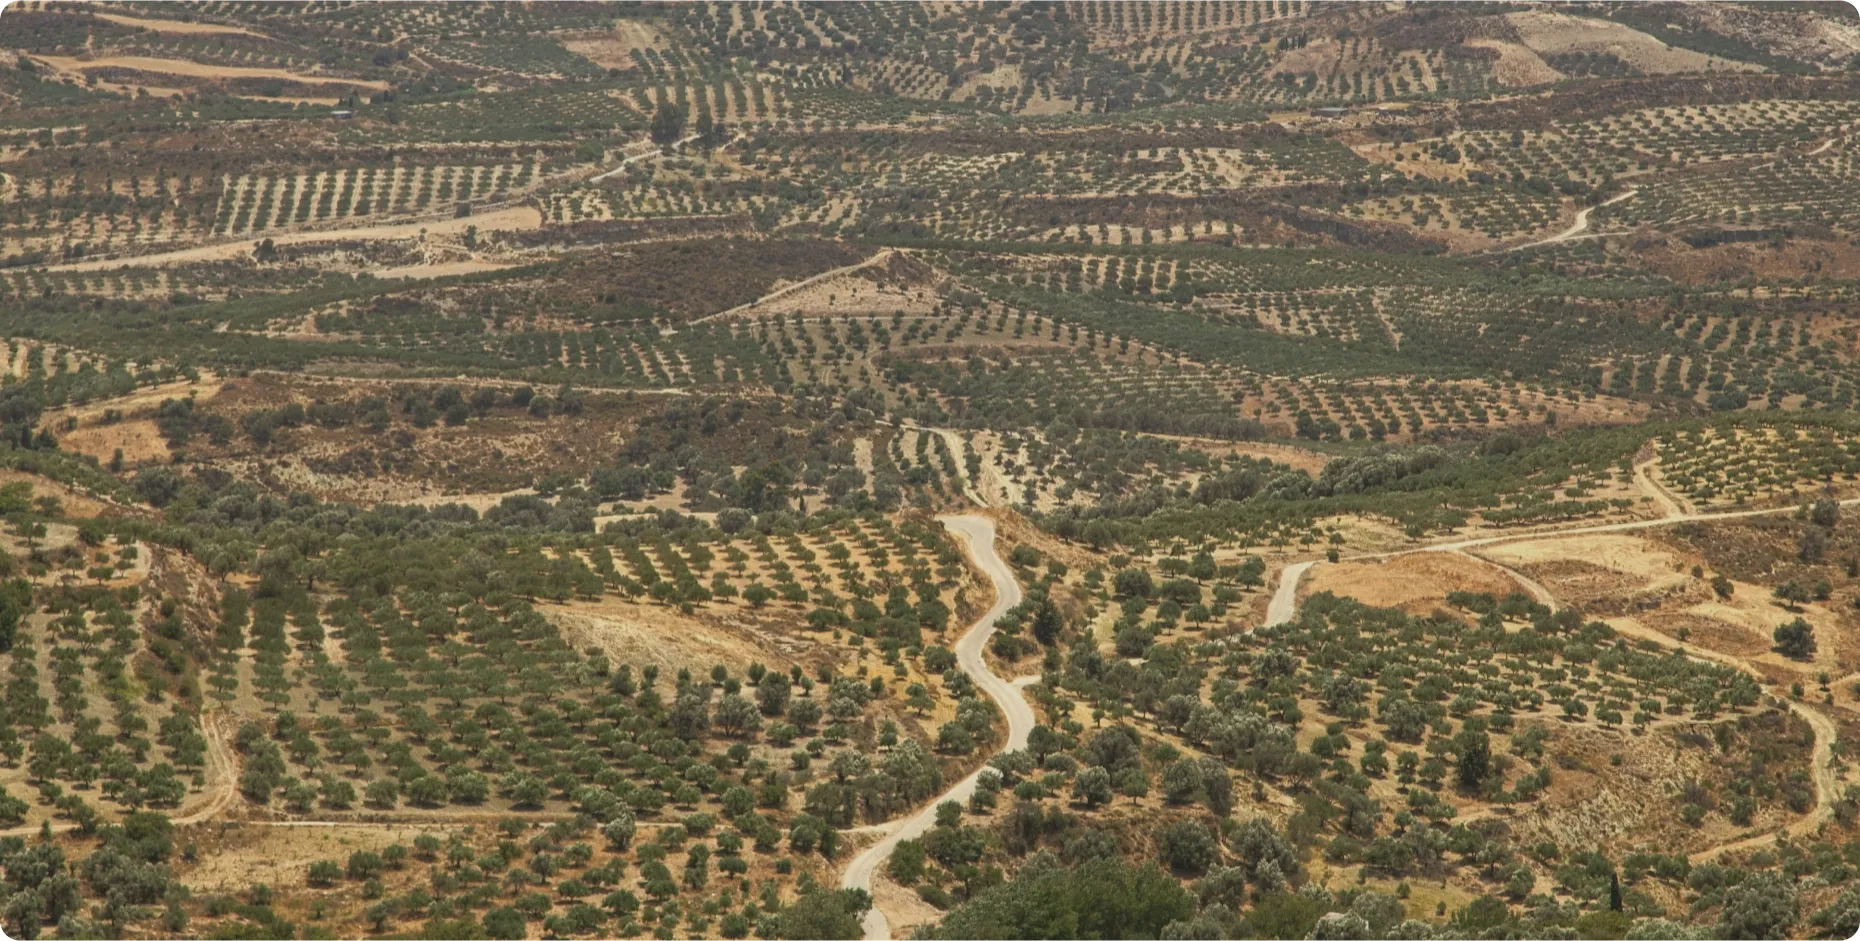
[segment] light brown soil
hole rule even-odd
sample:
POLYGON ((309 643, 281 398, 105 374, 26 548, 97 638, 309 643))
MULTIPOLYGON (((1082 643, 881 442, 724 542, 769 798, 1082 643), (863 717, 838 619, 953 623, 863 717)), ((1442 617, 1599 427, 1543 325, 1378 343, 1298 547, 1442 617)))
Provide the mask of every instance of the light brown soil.
POLYGON ((514 265, 478 260, 464 260, 426 264, 418 264, 375 270, 374 275, 379 278, 426 279, 503 270, 514 265))
POLYGON ((1486 592, 1501 596, 1520 590, 1520 586, 1500 570, 1465 556, 1447 553, 1417 553, 1397 557, 1382 563, 1348 562, 1315 566, 1307 575, 1300 587, 1300 594, 1304 596, 1326 591, 1373 606, 1398 607, 1415 614, 1426 614, 1444 605, 1447 594, 1453 591, 1486 592))
POLYGON ((1332 456, 1292 445, 1260 442, 1234 442, 1216 439, 1177 435, 1146 433, 1146 436, 1176 441, 1186 448, 1191 448, 1211 455, 1262 458, 1287 465, 1295 470, 1303 470, 1315 476, 1332 460, 1332 456))
POLYGON ((59 499, 62 515, 75 518, 93 518, 112 510, 120 512, 120 508, 86 495, 65 485, 34 475, 10 469, 0 469, 0 487, 23 481, 31 485, 33 499, 51 497, 59 499))
POLYGON ((632 51, 656 48, 661 44, 658 34, 650 24, 630 19, 616 21, 612 30, 604 33, 588 33, 561 40, 561 44, 570 51, 603 68, 627 70, 635 68, 636 64, 631 55, 632 51))
POLYGON ((1702 4, 1699 8, 1700 24, 1723 35, 1731 35, 1776 54, 1808 62, 1821 62, 1833 65, 1846 62, 1853 54, 1860 51, 1860 21, 1853 17, 1775 16, 1768 10, 1740 10, 1731 5, 1702 4))
POLYGON ((1327 77, 1336 70, 1343 53, 1342 45, 1333 38, 1319 38, 1300 47, 1285 51, 1267 74, 1269 78, 1279 74, 1314 74, 1327 77))
POLYGON ((106 464, 111 461, 115 452, 121 449, 125 467, 133 467, 146 463, 166 463, 171 457, 171 452, 153 419, 123 421, 114 424, 84 426, 64 434, 60 441, 61 449, 88 455, 106 464))
POLYGON ((1630 615, 1643 626, 1674 638, 1682 627, 1688 628, 1690 643, 1737 656, 1775 676, 1825 669, 1840 674, 1838 643, 1823 643, 1812 661, 1796 662, 1770 651, 1773 629, 1801 616, 1825 639, 1842 635, 1838 615, 1823 604, 1811 603, 1793 611, 1778 605, 1765 587, 1733 580, 1731 598, 1719 600, 1703 578, 1694 579, 1689 570, 1697 561, 1644 537, 1624 534, 1594 534, 1507 543, 1480 549, 1482 553, 1541 582, 1563 602, 1616 617, 1630 615))
POLYGON ((1578 561, 1630 577, 1644 590, 1688 579, 1682 558, 1641 537, 1614 533, 1596 534, 1505 543, 1480 549, 1482 553, 1505 565, 1523 568, 1539 563, 1561 561, 1578 561))
POLYGON ((925 316, 934 312, 942 296, 926 287, 875 281, 854 272, 811 283, 784 294, 770 302, 757 304, 756 312, 761 317, 779 313, 794 315, 890 315, 901 311, 907 316, 925 316))
POLYGON ((1691 643, 1746 659, 1761 656, 1769 650, 1770 642, 1765 638, 1754 636, 1741 625, 1725 620, 1691 612, 1651 612, 1638 618, 1641 623, 1663 634, 1676 637, 1683 631, 1691 643))
POLYGON ((1533 50, 1519 44, 1490 39, 1476 39, 1466 42, 1468 46, 1496 50, 1499 56, 1493 70, 1493 76, 1500 84, 1512 87, 1527 87, 1552 83, 1561 79, 1563 75, 1551 67, 1533 50))
POLYGON ((577 647, 603 649, 613 663, 656 664, 668 672, 683 668, 707 672, 712 665, 722 664, 739 674, 752 662, 783 668, 796 662, 801 654, 817 646, 783 621, 783 609, 772 607, 761 614, 737 608, 698 611, 689 617, 662 605, 640 604, 607 595, 599 601, 538 605, 538 609, 557 626, 566 641, 577 647))
POLYGON ((1724 244, 1695 249, 1675 240, 1636 251, 1640 263, 1665 276, 1684 283, 1733 282, 1749 277, 1765 280, 1824 276, 1833 279, 1851 279, 1860 276, 1860 247, 1845 241, 1791 238, 1780 248, 1772 248, 1766 243, 1724 244))
POLYGON ((34 58, 62 72, 83 72, 113 68, 216 80, 221 79, 274 79, 317 84, 335 84, 387 91, 389 82, 305 74, 282 69, 223 66, 205 64, 183 59, 171 59, 135 56, 108 56, 89 59, 57 56, 35 56, 34 58))
POLYGON ((137 17, 101 12, 92 9, 86 11, 89 15, 106 21, 162 33, 181 34, 227 34, 262 35, 246 28, 220 24, 137 17))
POLYGON ((914 890, 901 887, 882 872, 873 879, 873 892, 876 906, 886 914, 894 937, 911 937, 918 926, 933 925, 941 920, 943 913, 922 900, 914 890))
POLYGON ((95 400, 82 405, 47 410, 42 421, 42 427, 57 429, 70 418, 75 417, 81 426, 95 422, 107 411, 115 411, 127 417, 142 417, 144 413, 152 413, 163 400, 193 397, 202 404, 216 396, 220 390, 219 380, 211 371, 202 371, 200 381, 180 380, 141 388, 122 396, 95 400))
POLYGON ((1506 18, 1515 29, 1522 44, 1537 53, 1548 55, 1579 52, 1598 52, 1612 54, 1643 73, 1656 74, 1705 70, 1708 64, 1713 71, 1745 71, 1759 68, 1747 63, 1730 61, 1667 45, 1651 36, 1621 24, 1545 10, 1510 13, 1506 18))
MULTIPOLYGON (((296 887, 304 885, 310 864, 321 859, 345 860, 357 850, 378 850, 396 842, 410 846, 417 834, 435 831, 432 827, 367 825, 308 828, 279 828, 243 825, 227 832, 216 851, 199 853, 199 862, 177 873, 195 892, 240 892, 260 883, 278 887, 296 887)), ((359 894, 359 884, 349 889, 359 894)))
MULTIPOLYGON (((1734 826, 1722 813, 1711 813, 1698 829, 1684 824, 1679 815, 1681 801, 1675 798, 1676 783, 1692 778, 1721 791, 1729 778, 1713 760, 1713 747, 1708 728, 1700 724, 1704 742, 1681 740, 1679 727, 1658 728, 1642 736, 1585 725, 1562 728, 1547 750, 1553 759, 1553 781, 1543 800, 1509 818, 1515 836, 1525 845, 1550 839, 1565 847, 1602 848, 1604 852, 1619 852, 1654 838, 1662 842, 1662 852, 1693 851, 1733 840, 1746 829, 1734 826), (1621 755, 1620 765, 1612 764, 1611 755, 1621 755)), ((1778 800, 1763 801, 1750 829, 1778 826, 1796 818, 1778 800)))
POLYGON ((1805 604, 1798 610, 1789 610, 1774 602, 1769 593, 1759 586, 1735 583, 1736 592, 1729 601, 1708 600, 1692 604, 1667 605, 1662 611, 1665 615, 1641 615, 1633 618, 1646 626, 1676 637, 1679 626, 1691 627, 1690 643, 1738 656, 1779 681, 1800 674, 1824 670, 1837 674, 1843 671, 1840 654, 1844 645, 1832 641, 1843 636, 1838 616, 1822 604, 1805 604), (1771 650, 1774 629, 1799 617, 1812 624, 1818 638, 1824 639, 1811 659, 1802 661, 1791 660, 1771 650))
MULTIPOLYGON (((279 246, 307 243, 363 240, 407 239, 461 233, 474 226, 481 232, 537 229, 542 225, 542 212, 531 206, 520 206, 458 219, 438 219, 358 228, 297 232, 265 236, 279 246)), ((131 257, 86 261, 46 267, 48 271, 86 271, 128 267, 142 267, 208 261, 231 260, 250 257, 256 240, 238 241, 131 257)))

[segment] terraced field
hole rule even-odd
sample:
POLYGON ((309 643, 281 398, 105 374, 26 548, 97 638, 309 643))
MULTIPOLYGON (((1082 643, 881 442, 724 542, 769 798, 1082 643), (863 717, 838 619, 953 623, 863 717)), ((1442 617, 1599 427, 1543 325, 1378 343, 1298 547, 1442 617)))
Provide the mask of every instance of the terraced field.
POLYGON ((8 937, 532 937, 1827 938, 1860 931, 1860 528, 1860 393, 1859 20, 1844 3, 1343 4, 1318 0, 622 4, 20 0, 0 18, 0 520, 0 927, 8 937))

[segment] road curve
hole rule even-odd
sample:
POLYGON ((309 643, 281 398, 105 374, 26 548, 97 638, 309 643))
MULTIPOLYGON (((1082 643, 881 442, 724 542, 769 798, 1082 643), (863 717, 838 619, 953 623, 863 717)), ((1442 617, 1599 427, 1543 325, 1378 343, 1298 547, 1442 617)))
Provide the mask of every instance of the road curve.
POLYGON ((694 325, 724 319, 822 281, 888 261, 897 250, 890 248, 883 248, 870 257, 855 263, 825 271, 779 288, 754 300, 723 311, 697 318, 689 322, 694 325))
POLYGON ((90 259, 46 266, 42 270, 50 272, 74 272, 149 267, 199 261, 226 260, 251 256, 259 240, 270 240, 277 246, 336 241, 393 240, 461 232, 471 226, 484 232, 499 231, 525 231, 540 228, 544 221, 542 212, 533 206, 520 204, 464 217, 428 215, 407 217, 383 224, 345 228, 288 230, 273 233, 259 232, 247 236, 146 254, 90 259))
POLYGON ((1539 240, 1512 247, 1509 251, 1515 251, 1559 243, 1577 238, 1587 231, 1590 215, 1594 209, 1615 204, 1637 195, 1638 189, 1631 188, 1595 206, 1584 208, 1578 212, 1571 226, 1558 234, 1539 240))
MULTIPOLYGON (((967 539, 971 556, 993 584, 997 600, 955 645, 959 668, 1002 708, 1009 726, 1002 752, 1024 748, 1034 723, 1033 711, 1015 685, 990 672, 983 655, 999 616, 1021 601, 1022 592, 1008 567, 995 551, 995 530, 993 521, 983 516, 963 515, 940 518, 947 531, 967 539)), ((982 769, 978 769, 911 816, 878 826, 887 831, 885 837, 853 858, 842 875, 841 888, 871 891, 874 873, 901 841, 920 837, 934 826, 936 804, 950 800, 965 802, 974 791, 982 769)), ((866 941, 890 941, 890 922, 875 903, 862 921, 866 941)))
MULTIPOLYGON (((238 767, 227 745, 223 731, 218 726, 216 713, 202 716, 201 729, 207 745, 205 770, 211 782, 205 795, 205 803, 186 814, 169 818, 173 826, 187 826, 207 822, 223 814, 237 799, 238 767)), ((46 821, 0 830, 0 836, 29 836, 43 832, 46 821)), ((50 823, 50 832, 57 834, 77 831, 77 824, 68 821, 50 823)))

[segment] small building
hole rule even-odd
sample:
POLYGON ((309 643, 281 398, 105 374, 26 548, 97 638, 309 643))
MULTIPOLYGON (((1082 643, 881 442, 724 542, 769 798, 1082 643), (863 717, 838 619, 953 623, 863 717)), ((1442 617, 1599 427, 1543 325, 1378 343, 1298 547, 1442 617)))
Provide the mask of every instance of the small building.
POLYGON ((1323 118, 1339 118, 1346 117, 1351 111, 1345 107, 1334 107, 1322 107, 1310 109, 1309 113, 1311 116, 1323 118))
POLYGON ((330 116, 336 119, 345 120, 353 118, 353 111, 346 109, 331 110, 330 116))

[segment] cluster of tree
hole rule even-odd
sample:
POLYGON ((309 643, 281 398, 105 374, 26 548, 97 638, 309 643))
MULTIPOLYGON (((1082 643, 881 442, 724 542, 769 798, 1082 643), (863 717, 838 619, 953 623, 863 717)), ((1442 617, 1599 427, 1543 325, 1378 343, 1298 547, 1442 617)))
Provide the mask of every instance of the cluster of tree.
POLYGON ((120 936, 146 907, 165 903, 164 928, 171 932, 185 931, 187 918, 178 906, 186 891, 173 881, 166 863, 173 854, 173 827, 165 816, 146 812, 129 814, 122 822, 95 829, 95 845, 80 865, 70 865, 63 850, 51 840, 49 832, 31 844, 18 837, 0 837, 0 865, 8 892, 0 918, 10 936, 25 939, 40 938, 48 925, 55 926, 59 937, 81 936, 105 932, 120 936), (83 905, 86 894, 102 901, 92 909, 83 905))

